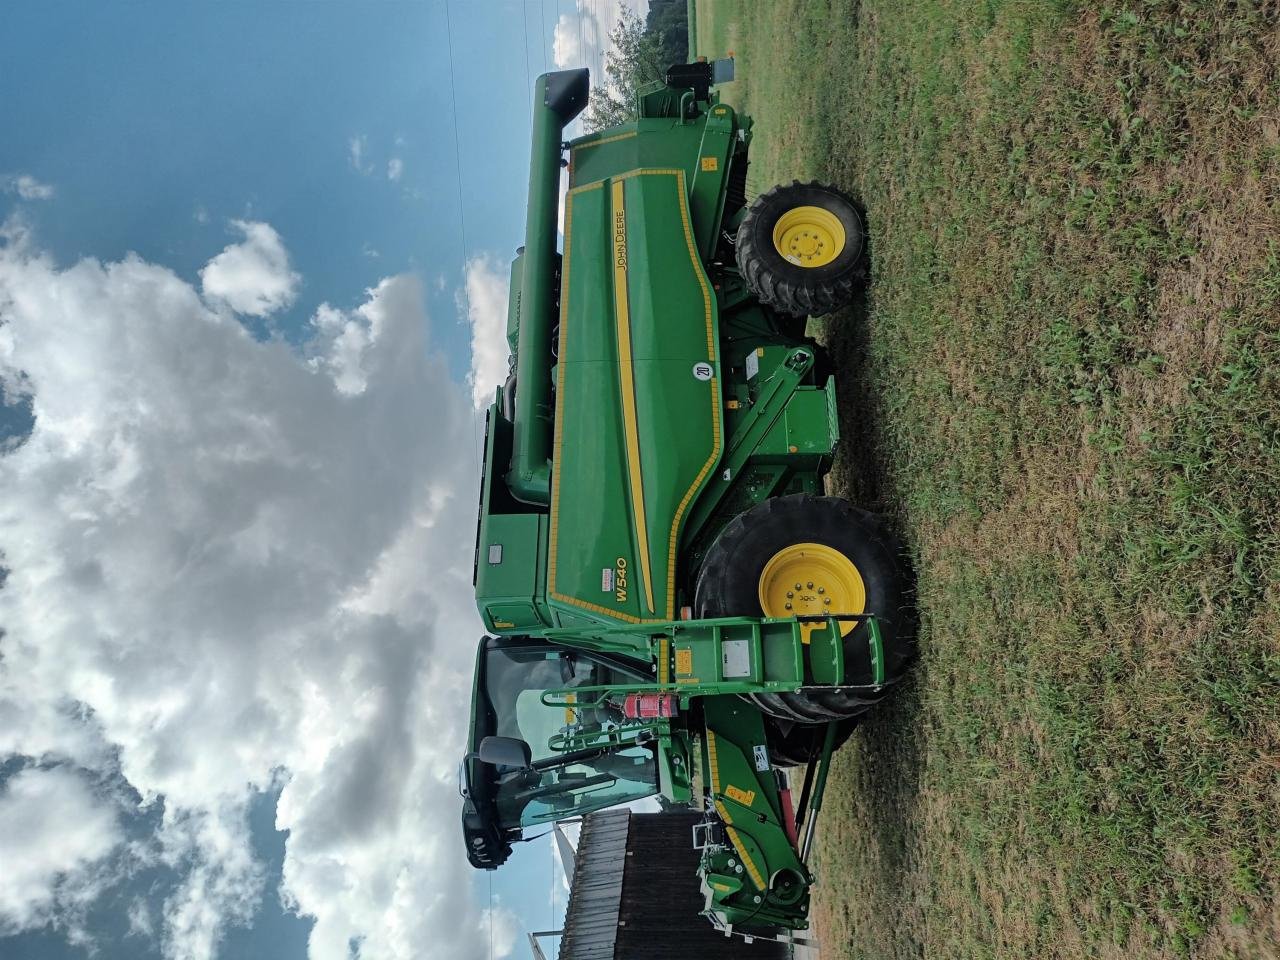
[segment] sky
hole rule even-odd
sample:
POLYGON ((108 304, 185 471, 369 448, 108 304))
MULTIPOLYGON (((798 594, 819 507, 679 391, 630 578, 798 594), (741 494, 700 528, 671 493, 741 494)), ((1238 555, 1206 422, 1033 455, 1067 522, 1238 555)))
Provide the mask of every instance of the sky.
POLYGON ((545 69, 588 64, 598 76, 604 40, 623 3, 643 13, 644 0, 452 0, 445 2, 16 2, 0 38, 0 452, 0 956, 7 958, 368 958, 524 956, 523 932, 556 924, 565 892, 548 839, 527 845, 496 875, 471 871, 461 849, 456 771, 463 748, 478 620, 470 587, 482 408, 505 373, 506 265, 523 236, 531 80, 545 69))

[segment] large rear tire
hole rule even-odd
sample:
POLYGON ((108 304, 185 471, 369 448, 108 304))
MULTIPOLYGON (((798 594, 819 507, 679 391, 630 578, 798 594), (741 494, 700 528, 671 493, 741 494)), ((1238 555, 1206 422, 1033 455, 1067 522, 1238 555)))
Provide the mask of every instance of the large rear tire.
MULTIPOLYGON (((885 688, 878 692, 836 690, 795 693, 748 695, 765 714, 798 724, 817 724, 858 716, 879 701, 904 672, 914 653, 913 620, 901 550, 881 519, 838 498, 802 494, 769 499, 727 523, 706 555, 695 587, 695 607, 698 617, 739 616, 786 616, 810 613, 874 613, 880 627, 885 663, 885 688)), ((873 683, 868 629, 864 622, 846 621, 843 641, 847 682, 853 686, 873 683)))
POLYGON ((737 264, 745 282, 758 299, 778 312, 793 316, 820 316, 848 304, 866 279, 866 232, 862 214, 851 199, 833 187, 824 184, 795 182, 769 190, 754 200, 739 227, 735 243, 737 264))

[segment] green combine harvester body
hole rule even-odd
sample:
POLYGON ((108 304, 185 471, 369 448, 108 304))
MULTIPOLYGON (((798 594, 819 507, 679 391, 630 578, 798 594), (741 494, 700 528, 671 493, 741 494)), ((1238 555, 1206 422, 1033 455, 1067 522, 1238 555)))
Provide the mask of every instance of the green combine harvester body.
POLYGON ((469 751, 463 763, 465 843, 474 866, 496 868, 531 827, 652 795, 705 810, 705 823, 691 839, 700 848, 707 917, 720 928, 755 934, 806 928, 811 873, 805 862, 833 748, 896 677, 886 638, 874 564, 825 534, 834 505, 820 494, 839 437, 834 381, 821 371, 821 348, 806 336, 793 304, 848 288, 862 258, 861 223, 853 206, 784 202, 763 228, 775 248, 761 262, 741 263, 753 228, 745 188, 751 121, 720 101, 713 82, 732 74, 731 62, 678 66, 640 98, 638 120, 562 144, 563 129, 587 103, 587 71, 549 73, 536 81, 527 237, 512 267, 508 327, 512 372, 488 413, 474 580, 478 607, 489 633, 478 650, 469 751), (764 549, 751 541, 794 522, 813 532, 766 552, 739 586, 736 557, 764 549), (782 755, 809 766, 797 810, 781 770, 782 755), (569 181, 558 250, 560 177, 566 153, 569 181), (788 271, 813 268, 788 287, 788 271))

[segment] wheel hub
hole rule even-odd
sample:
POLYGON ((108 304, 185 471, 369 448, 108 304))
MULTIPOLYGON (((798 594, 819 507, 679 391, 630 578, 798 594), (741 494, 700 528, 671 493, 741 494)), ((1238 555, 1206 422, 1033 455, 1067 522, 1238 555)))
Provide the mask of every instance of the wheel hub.
MULTIPOLYGON (((801 543, 782 548, 766 564, 759 577, 758 594, 762 611, 768 617, 787 617, 801 615, 826 615, 836 613, 863 614, 866 604, 866 589, 861 575, 851 560, 839 550, 818 543, 801 543)), ((856 627, 857 621, 841 621, 841 635, 846 635, 856 627)), ((819 623, 802 624, 805 643, 813 630, 821 627, 819 623)))
POLYGON ((836 260, 845 247, 846 239, 844 227, 839 218, 829 211, 817 206, 797 206, 783 213, 774 226, 772 239, 777 252, 790 263, 807 268, 814 268, 824 266, 836 260))

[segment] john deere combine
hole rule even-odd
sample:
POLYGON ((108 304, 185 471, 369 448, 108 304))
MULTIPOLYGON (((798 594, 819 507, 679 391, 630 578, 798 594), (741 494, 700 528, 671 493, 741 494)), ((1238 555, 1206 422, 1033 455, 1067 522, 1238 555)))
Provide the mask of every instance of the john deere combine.
POLYGON ((479 609, 490 632, 477 652, 469 751, 463 761, 464 839, 472 865, 491 869, 503 863, 523 833, 548 822, 656 794, 706 812, 691 841, 700 849, 706 915, 719 927, 754 935, 805 928, 812 874, 806 863, 832 752, 901 675, 912 649, 899 551, 875 517, 821 490, 839 436, 834 389, 820 346, 805 336, 805 315, 826 313, 849 300, 865 276, 864 223, 856 205, 835 189, 815 183, 775 187, 748 204, 745 186, 752 122, 720 101, 713 84, 732 75, 732 62, 679 66, 640 97, 638 120, 563 143, 563 130, 588 102, 587 70, 546 73, 536 83, 526 241, 512 265, 508 328, 512 372, 489 410, 474 582, 479 609), (557 242, 560 173, 567 156, 569 180, 561 249, 557 242), (795 803, 780 768, 808 765, 795 803))

